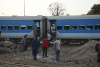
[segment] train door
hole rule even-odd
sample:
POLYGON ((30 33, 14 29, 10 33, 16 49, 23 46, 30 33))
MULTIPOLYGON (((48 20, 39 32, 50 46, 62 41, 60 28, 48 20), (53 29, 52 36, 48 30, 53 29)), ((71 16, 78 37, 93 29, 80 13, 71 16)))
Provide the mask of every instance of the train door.
POLYGON ((47 37, 47 17, 43 16, 42 19, 42 32, 43 34, 42 33, 42 38, 47 37))
POLYGON ((36 35, 36 30, 37 26, 35 24, 33 27, 33 36, 35 39, 36 35))
POLYGON ((34 33, 35 34, 33 34, 35 38, 36 36, 40 37, 40 20, 34 20, 34 31, 33 29, 34 33))
POLYGON ((52 40, 55 40, 56 38, 56 20, 50 20, 51 25, 50 26, 50 33, 52 37, 51 41, 52 40))

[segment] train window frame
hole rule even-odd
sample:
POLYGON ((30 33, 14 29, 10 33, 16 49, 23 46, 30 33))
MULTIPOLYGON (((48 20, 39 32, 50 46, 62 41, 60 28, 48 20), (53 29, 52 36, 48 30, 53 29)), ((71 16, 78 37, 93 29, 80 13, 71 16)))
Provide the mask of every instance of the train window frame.
POLYGON ((93 30, 93 25, 87 25, 87 30, 93 30), (92 28, 90 28, 90 26, 92 26, 92 28), (88 27, 89 26, 89 27, 88 27))
POLYGON ((22 30, 26 30, 26 29, 26 25, 21 25, 21 31, 22 30), (25 29, 22 29, 24 26, 25 29))
POLYGON ((99 30, 100 30, 100 24, 96 24, 95 26, 95 30, 99 30), (99 26, 98 29, 96 27, 96 25, 99 26))
POLYGON ((13 26, 14 25, 8 25, 8 30, 13 30, 13 26), (12 28, 10 28, 11 26, 12 28))
POLYGON ((70 29, 70 25, 64 25, 64 30, 69 30, 70 29), (69 27, 69 29, 65 29, 65 27, 69 27))
POLYGON ((85 25, 79 25, 79 29, 81 30, 85 30, 85 25))
POLYGON ((77 26, 78 25, 73 25, 72 24, 71 29, 74 30, 77 30, 77 26), (76 27, 76 29, 74 29, 75 27, 73 29, 72 27, 75 26, 76 26, 76 27))
POLYGON ((4 30, 2 31, 6 30, 6 25, 1 25, 1 30, 4 30), (5 26, 5 29, 2 29, 2 26, 5 26))
POLYGON ((57 30, 62 30, 62 25, 57 25, 57 30), (58 29, 58 26, 61 26, 61 29, 58 29))
POLYGON ((33 27, 31 26, 33 25, 28 25, 27 29, 29 30, 33 30, 31 29, 33 28, 29 29, 29 26, 33 27))
POLYGON ((14 30, 19 30, 19 25, 14 25, 14 30), (18 29, 15 29, 15 26, 18 26, 18 29))

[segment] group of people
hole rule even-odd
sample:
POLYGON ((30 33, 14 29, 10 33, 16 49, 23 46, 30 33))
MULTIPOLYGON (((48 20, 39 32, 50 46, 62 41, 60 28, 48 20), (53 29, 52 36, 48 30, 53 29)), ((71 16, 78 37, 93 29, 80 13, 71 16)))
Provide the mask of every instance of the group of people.
MULTIPOLYGON (((38 39, 37 35, 36 38, 33 40, 31 44, 32 44, 32 52, 33 60, 37 60, 38 48, 39 50, 40 43, 40 39, 38 39)), ((48 38, 49 37, 45 37, 42 42, 42 46, 43 54, 43 58, 48 57, 47 52, 47 51, 50 46, 50 37, 48 38)), ((56 57, 56 62, 58 62, 60 57, 60 48, 61 42, 57 39, 55 42, 54 46, 56 57)), ((50 36, 49 34, 48 36, 50 36)))
MULTIPOLYGON (((51 36, 49 32, 48 33, 46 38, 45 36, 42 42, 43 58, 48 57, 47 52, 47 51, 50 46, 50 41, 52 36, 51 36)), ((37 60, 37 56, 40 45, 40 40, 37 35, 34 40, 33 40, 31 44, 32 44, 32 52, 33 60, 37 60)), ((57 39, 54 44, 54 48, 56 56, 56 62, 58 62, 60 57, 60 47, 61 43, 59 39, 57 39)), ((27 33, 21 41, 22 46, 23 44, 22 48, 22 52, 23 51, 27 50, 27 33)))

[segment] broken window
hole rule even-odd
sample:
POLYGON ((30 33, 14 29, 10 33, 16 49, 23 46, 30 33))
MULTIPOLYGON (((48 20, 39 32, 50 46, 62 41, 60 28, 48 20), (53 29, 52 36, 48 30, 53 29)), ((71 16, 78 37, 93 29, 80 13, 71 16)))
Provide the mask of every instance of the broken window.
POLYGON ((1 28, 1 30, 6 30, 6 25, 2 25, 1 28))
POLYGON ((58 25, 57 28, 57 30, 62 30, 62 25, 58 25))
POLYGON ((79 25, 79 29, 81 30, 85 30, 85 25, 79 25))
POLYGON ((72 25, 72 30, 77 30, 77 25, 72 25))
POLYGON ((32 25, 28 25, 28 30, 32 30, 32 25))
POLYGON ((13 26, 12 25, 8 25, 8 30, 13 30, 13 26))
POLYGON ((19 30, 19 25, 15 25, 14 28, 15 30, 19 30))
POLYGON ((95 30, 100 30, 100 25, 95 25, 95 30))
POLYGON ((70 26, 68 25, 64 25, 64 30, 69 30, 70 28, 70 26))
POLYGON ((87 25, 87 30, 92 30, 93 28, 93 26, 91 25, 87 25))
POLYGON ((26 30, 26 25, 21 25, 21 30, 26 30))

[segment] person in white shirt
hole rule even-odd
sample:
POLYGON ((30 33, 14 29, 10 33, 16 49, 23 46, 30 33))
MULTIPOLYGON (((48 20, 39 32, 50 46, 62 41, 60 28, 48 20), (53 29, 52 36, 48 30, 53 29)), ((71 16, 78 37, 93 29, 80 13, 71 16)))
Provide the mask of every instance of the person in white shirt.
POLYGON ((55 44, 54 42, 54 46, 56 57, 56 62, 58 62, 60 58, 60 49, 61 43, 59 39, 56 39, 55 44))
POLYGON ((52 36, 51 36, 49 32, 48 33, 47 35, 48 39, 48 49, 50 46, 50 41, 52 36))

